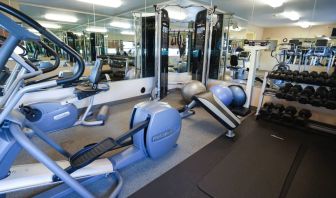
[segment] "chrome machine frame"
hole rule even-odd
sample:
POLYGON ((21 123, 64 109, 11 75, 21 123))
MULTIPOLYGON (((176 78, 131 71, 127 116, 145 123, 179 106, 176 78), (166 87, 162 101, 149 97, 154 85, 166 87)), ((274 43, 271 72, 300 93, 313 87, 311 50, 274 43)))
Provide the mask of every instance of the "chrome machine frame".
POLYGON ((155 20, 156 25, 155 34, 155 77, 154 88, 153 92, 156 94, 152 94, 153 99, 159 100, 161 99, 160 90, 161 85, 160 83, 161 75, 159 75, 161 72, 161 26, 161 18, 162 14, 161 10, 167 7, 175 6, 182 8, 197 7, 201 7, 207 10, 207 18, 206 27, 205 42, 204 49, 203 64, 202 83, 206 85, 208 80, 210 63, 211 51, 211 42, 212 36, 213 18, 216 8, 216 6, 211 7, 207 7, 199 5, 193 5, 183 6, 176 4, 170 4, 161 6, 155 5, 155 20))

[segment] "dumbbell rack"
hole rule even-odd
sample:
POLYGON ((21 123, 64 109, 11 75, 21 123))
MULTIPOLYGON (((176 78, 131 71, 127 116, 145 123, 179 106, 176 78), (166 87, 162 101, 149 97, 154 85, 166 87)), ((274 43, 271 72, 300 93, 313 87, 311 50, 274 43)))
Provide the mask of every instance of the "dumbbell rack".
MULTIPOLYGON (((267 88, 268 76, 269 72, 265 72, 263 82, 260 93, 258 103, 256 114, 256 116, 260 115, 260 111, 263 106, 265 96, 271 97, 275 97, 275 95, 277 91, 276 89, 272 88, 272 83, 270 87, 271 88, 267 88)), ((310 129, 311 128, 326 132, 336 134, 336 126, 332 126, 328 124, 326 124, 311 120, 307 120, 307 125, 310 129)), ((328 110, 328 111, 336 116, 336 110, 328 110)), ((307 106, 306 109, 310 109, 314 107, 313 106, 306 104, 303 105, 307 106)), ((301 83, 295 83, 298 84, 307 85, 309 84, 301 83)), ((289 102, 297 102, 295 101, 286 101, 289 102)), ((318 85, 312 85, 315 87, 318 85)))

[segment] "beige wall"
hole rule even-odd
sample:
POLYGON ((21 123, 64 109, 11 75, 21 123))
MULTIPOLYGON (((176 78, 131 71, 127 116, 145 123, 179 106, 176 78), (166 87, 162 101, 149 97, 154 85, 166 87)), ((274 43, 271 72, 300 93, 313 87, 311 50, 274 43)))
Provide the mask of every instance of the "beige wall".
POLYGON ((330 36, 331 34, 332 28, 336 28, 336 24, 331 24, 329 25, 324 25, 314 26, 310 28, 306 28, 306 29, 299 27, 284 27, 268 28, 264 28, 263 40, 264 39, 277 40, 281 42, 283 38, 289 38, 287 39, 296 38, 314 38, 321 35, 330 36))
POLYGON ((229 38, 230 37, 232 39, 246 39, 246 33, 251 32, 255 33, 255 39, 257 40, 261 40, 263 37, 264 28, 256 26, 250 25, 249 24, 247 28, 242 30, 238 32, 233 32, 235 31, 230 32, 229 38))
MULTIPOLYGON (((332 29, 336 27, 336 24, 331 24, 329 25, 324 25, 314 26, 310 28, 306 28, 306 29, 299 27, 280 27, 268 28, 264 28, 263 35, 262 39, 274 40, 278 40, 278 44, 281 43, 284 38, 286 38, 289 40, 293 38, 315 38, 322 35, 329 36, 331 35, 332 29)), ((274 65, 276 64, 276 60, 270 56, 270 51, 265 51, 261 53, 260 64, 260 69, 265 70, 271 70, 274 65)))

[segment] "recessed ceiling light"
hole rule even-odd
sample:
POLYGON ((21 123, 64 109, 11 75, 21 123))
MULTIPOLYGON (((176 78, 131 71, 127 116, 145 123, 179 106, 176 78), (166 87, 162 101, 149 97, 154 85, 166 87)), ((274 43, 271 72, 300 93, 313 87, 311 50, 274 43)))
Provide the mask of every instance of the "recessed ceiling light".
POLYGON ((91 32, 96 32, 103 33, 107 32, 107 29, 104 27, 100 27, 93 26, 86 28, 86 31, 91 32))
POLYGON ((37 30, 32 28, 28 28, 27 30, 35 34, 36 35, 41 36, 41 35, 37 30))
POLYGON ((168 14, 170 19, 179 20, 185 20, 187 18, 187 14, 181 9, 177 10, 168 10, 168 14))
MULTIPOLYGON (((238 26, 234 27, 231 25, 230 27, 230 31, 238 32, 242 30, 243 29, 245 28, 243 28, 238 26)), ((226 31, 228 28, 229 27, 225 27, 226 31)))
POLYGON ((280 7, 284 4, 285 0, 264 0, 263 3, 268 5, 274 8, 280 7))
MULTIPOLYGON (((242 30, 243 28, 244 30, 244 28, 237 26, 236 27, 230 26, 230 29, 228 30, 238 32, 242 30)), ((226 31, 228 28, 229 27, 225 27, 226 31)))
POLYGON ((300 14, 298 12, 292 11, 286 11, 280 14, 280 15, 289 19, 293 21, 299 20, 300 18, 300 14))
POLYGON ((230 29, 230 30, 238 32, 242 30, 244 28, 242 28, 238 26, 239 27, 235 28, 230 29))
POLYGON ((76 17, 68 15, 58 14, 46 14, 44 17, 49 20, 57 21, 70 22, 76 22, 79 20, 76 17))
POLYGON ((40 22, 41 25, 46 28, 53 29, 59 29, 62 27, 60 25, 52 23, 40 22))
POLYGON ((37 33, 38 31, 37 30, 32 28, 28 28, 27 30, 33 33, 37 33))
POLYGON ((115 21, 114 21, 110 23, 111 26, 121 28, 127 29, 131 28, 131 24, 127 22, 115 21))
POLYGON ((155 13, 143 12, 139 13, 141 12, 137 13, 133 13, 133 15, 136 17, 144 17, 155 16, 155 13))
POLYGON ((121 31, 120 33, 124 35, 135 35, 135 32, 133 31, 121 31))
POLYGON ((74 34, 76 34, 78 36, 82 36, 83 34, 83 32, 74 32, 74 34))
POLYGON ((307 28, 313 25, 312 24, 312 23, 305 21, 301 21, 300 23, 299 21, 297 25, 303 28, 307 28))
POLYGON ((122 5, 122 1, 120 0, 112 0, 106 1, 108 0, 76 0, 78 1, 87 3, 106 7, 111 7, 116 8, 121 6, 122 5))

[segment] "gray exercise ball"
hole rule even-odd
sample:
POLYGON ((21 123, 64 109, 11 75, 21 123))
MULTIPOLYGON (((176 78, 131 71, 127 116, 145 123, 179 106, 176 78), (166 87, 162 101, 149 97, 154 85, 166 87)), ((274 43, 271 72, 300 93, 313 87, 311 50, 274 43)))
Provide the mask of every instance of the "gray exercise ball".
POLYGON ((206 87, 199 81, 193 80, 185 85, 182 89, 182 96, 185 102, 188 103, 192 101, 192 97, 195 95, 206 91, 206 87))

